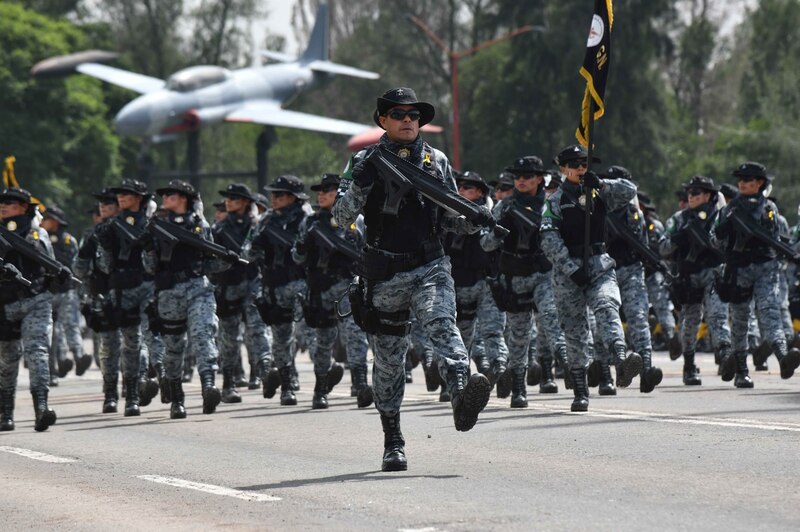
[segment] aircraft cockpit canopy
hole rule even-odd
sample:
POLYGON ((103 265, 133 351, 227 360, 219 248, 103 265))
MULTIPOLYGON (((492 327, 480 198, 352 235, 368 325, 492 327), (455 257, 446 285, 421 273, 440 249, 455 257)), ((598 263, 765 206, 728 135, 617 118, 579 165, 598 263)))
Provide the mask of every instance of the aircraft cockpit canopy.
POLYGON ((166 89, 179 92, 187 92, 199 89, 225 81, 231 76, 231 72, 223 67, 206 65, 204 66, 195 66, 186 68, 175 73, 169 77, 166 83, 166 89))

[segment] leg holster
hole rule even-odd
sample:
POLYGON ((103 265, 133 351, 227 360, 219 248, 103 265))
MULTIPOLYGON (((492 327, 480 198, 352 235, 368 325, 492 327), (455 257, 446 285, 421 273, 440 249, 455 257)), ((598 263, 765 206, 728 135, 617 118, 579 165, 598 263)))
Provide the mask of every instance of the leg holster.
POLYGON ((382 311, 375 308, 372 301, 373 286, 372 281, 365 281, 361 279, 358 284, 352 287, 349 296, 353 318, 356 324, 367 334, 378 334, 394 336, 407 336, 410 331, 409 310, 404 310, 393 312, 382 311))
POLYGON ((274 287, 269 287, 269 297, 266 297, 262 294, 257 297, 255 304, 260 315, 265 324, 270 325, 278 325, 292 322, 294 319, 294 309, 291 307, 284 308, 277 305, 276 299, 274 291, 274 287))
POLYGON ((726 264, 724 267, 722 276, 715 279, 715 289, 721 300, 726 303, 743 303, 751 300, 753 293, 753 287, 742 287, 737 284, 738 270, 737 266, 726 264))
POLYGON ((487 277, 487 283, 489 287, 496 304, 501 311, 515 313, 536 310, 533 298, 533 292, 527 292, 519 294, 514 292, 512 286, 512 281, 513 277, 509 275, 505 275, 505 284, 500 277, 487 277))

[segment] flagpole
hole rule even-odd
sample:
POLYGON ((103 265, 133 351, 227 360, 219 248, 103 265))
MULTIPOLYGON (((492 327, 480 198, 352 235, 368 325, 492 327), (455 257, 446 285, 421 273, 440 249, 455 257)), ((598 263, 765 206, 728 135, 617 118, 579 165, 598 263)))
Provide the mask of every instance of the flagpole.
MULTIPOLYGON (((587 191, 582 177, 581 182, 585 199, 585 214, 583 264, 583 270, 587 277, 589 276, 590 238, 590 234, 591 228, 590 219, 593 208, 593 188, 587 191)), ((593 154, 594 104, 594 98, 589 97, 589 118, 587 130, 587 173, 591 170, 593 154)))

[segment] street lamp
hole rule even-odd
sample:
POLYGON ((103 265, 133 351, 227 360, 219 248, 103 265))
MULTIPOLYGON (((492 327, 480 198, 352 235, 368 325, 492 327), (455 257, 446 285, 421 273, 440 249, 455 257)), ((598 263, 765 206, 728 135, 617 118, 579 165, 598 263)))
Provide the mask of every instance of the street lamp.
POLYGON ((458 64, 459 60, 498 43, 531 31, 544 31, 546 27, 528 25, 522 26, 504 35, 483 42, 473 47, 458 51, 451 50, 440 37, 417 17, 413 15, 407 15, 408 19, 421 30, 447 55, 450 62, 451 91, 453 112, 453 136, 452 140, 453 146, 452 150, 453 164, 456 169, 461 170, 460 147, 460 130, 458 78, 458 64))

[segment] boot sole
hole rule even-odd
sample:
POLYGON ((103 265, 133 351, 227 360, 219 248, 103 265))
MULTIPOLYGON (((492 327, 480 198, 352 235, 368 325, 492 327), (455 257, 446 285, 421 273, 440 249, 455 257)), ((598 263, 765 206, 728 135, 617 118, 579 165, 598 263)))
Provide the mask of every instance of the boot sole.
POLYGON ((722 361, 719 367, 721 379, 725 382, 729 382, 733 380, 735 376, 736 370, 736 362, 735 355, 732 353, 725 357, 722 361))
POLYGON ((42 414, 41 418, 35 424, 34 428, 36 432, 42 432, 47 430, 48 428, 56 423, 57 419, 56 413, 53 411, 49 411, 42 414))
POLYGON ((590 388, 593 388, 599 386, 602 373, 601 364, 598 360, 593 360, 587 369, 587 383, 590 388))
POLYGON ((389 472, 406 471, 408 466, 407 467, 407 463, 395 463, 393 462, 389 463, 383 462, 382 465, 381 470, 385 472, 389 472))
POLYGON ((780 362, 781 374, 781 379, 788 379, 792 377, 795 371, 800 364, 800 351, 793 347, 780 362))
POLYGON ((84 355, 80 360, 75 362, 76 372, 76 376, 81 376, 91 367, 92 361, 92 357, 89 355, 84 355))
POLYGON ((669 357, 672 362, 681 358, 683 349, 680 340, 677 336, 673 336, 670 341, 669 348, 669 357))
POLYGON ((262 381, 263 389, 263 397, 269 399, 274 397, 280 385, 280 377, 277 371, 273 369, 267 374, 267 379, 262 381))
POLYGON ((496 392, 497 398, 504 399, 509 397, 511 393, 511 378, 512 378, 510 370, 506 369, 499 377, 497 380, 497 387, 496 392))
POLYGON ((426 387, 427 391, 432 392, 436 391, 439 387, 440 383, 440 377, 437 365, 434 363, 429 366, 425 368, 425 375, 426 387))
POLYGON ((239 403, 243 402, 241 396, 237 395, 238 396, 226 397, 221 397, 220 401, 223 403, 230 404, 239 403))
POLYGON ((140 407, 144 407, 149 405, 152 401, 158 394, 160 390, 158 384, 154 381, 149 379, 139 387, 140 407))
POLYGON ((640 378, 640 393, 650 393, 663 381, 663 371, 659 368, 649 368, 643 372, 643 374, 640 378))
POLYGON ((344 372, 344 368, 338 364, 334 364, 330 369, 328 373, 327 380, 328 392, 332 391, 335 386, 340 383, 343 377, 344 372))
POLYGON ((457 430, 464 432, 471 430, 476 423, 479 413, 484 409, 488 402, 491 392, 491 387, 486 377, 480 374, 473 374, 470 378, 463 392, 461 399, 461 411, 455 415, 455 425, 457 430))
POLYGON ((528 373, 526 383, 531 386, 539 385, 541 381, 542 373, 542 369, 540 365, 534 361, 528 369, 528 373))
POLYGON ((359 391, 357 395, 357 404, 358 408, 365 408, 371 405, 374 401, 372 389, 369 385, 367 387, 359 391))
POLYGON ((617 387, 627 388, 632 383, 633 379, 641 373, 643 363, 640 355, 632 352, 619 366, 622 370, 622 375, 617 374, 617 387))

